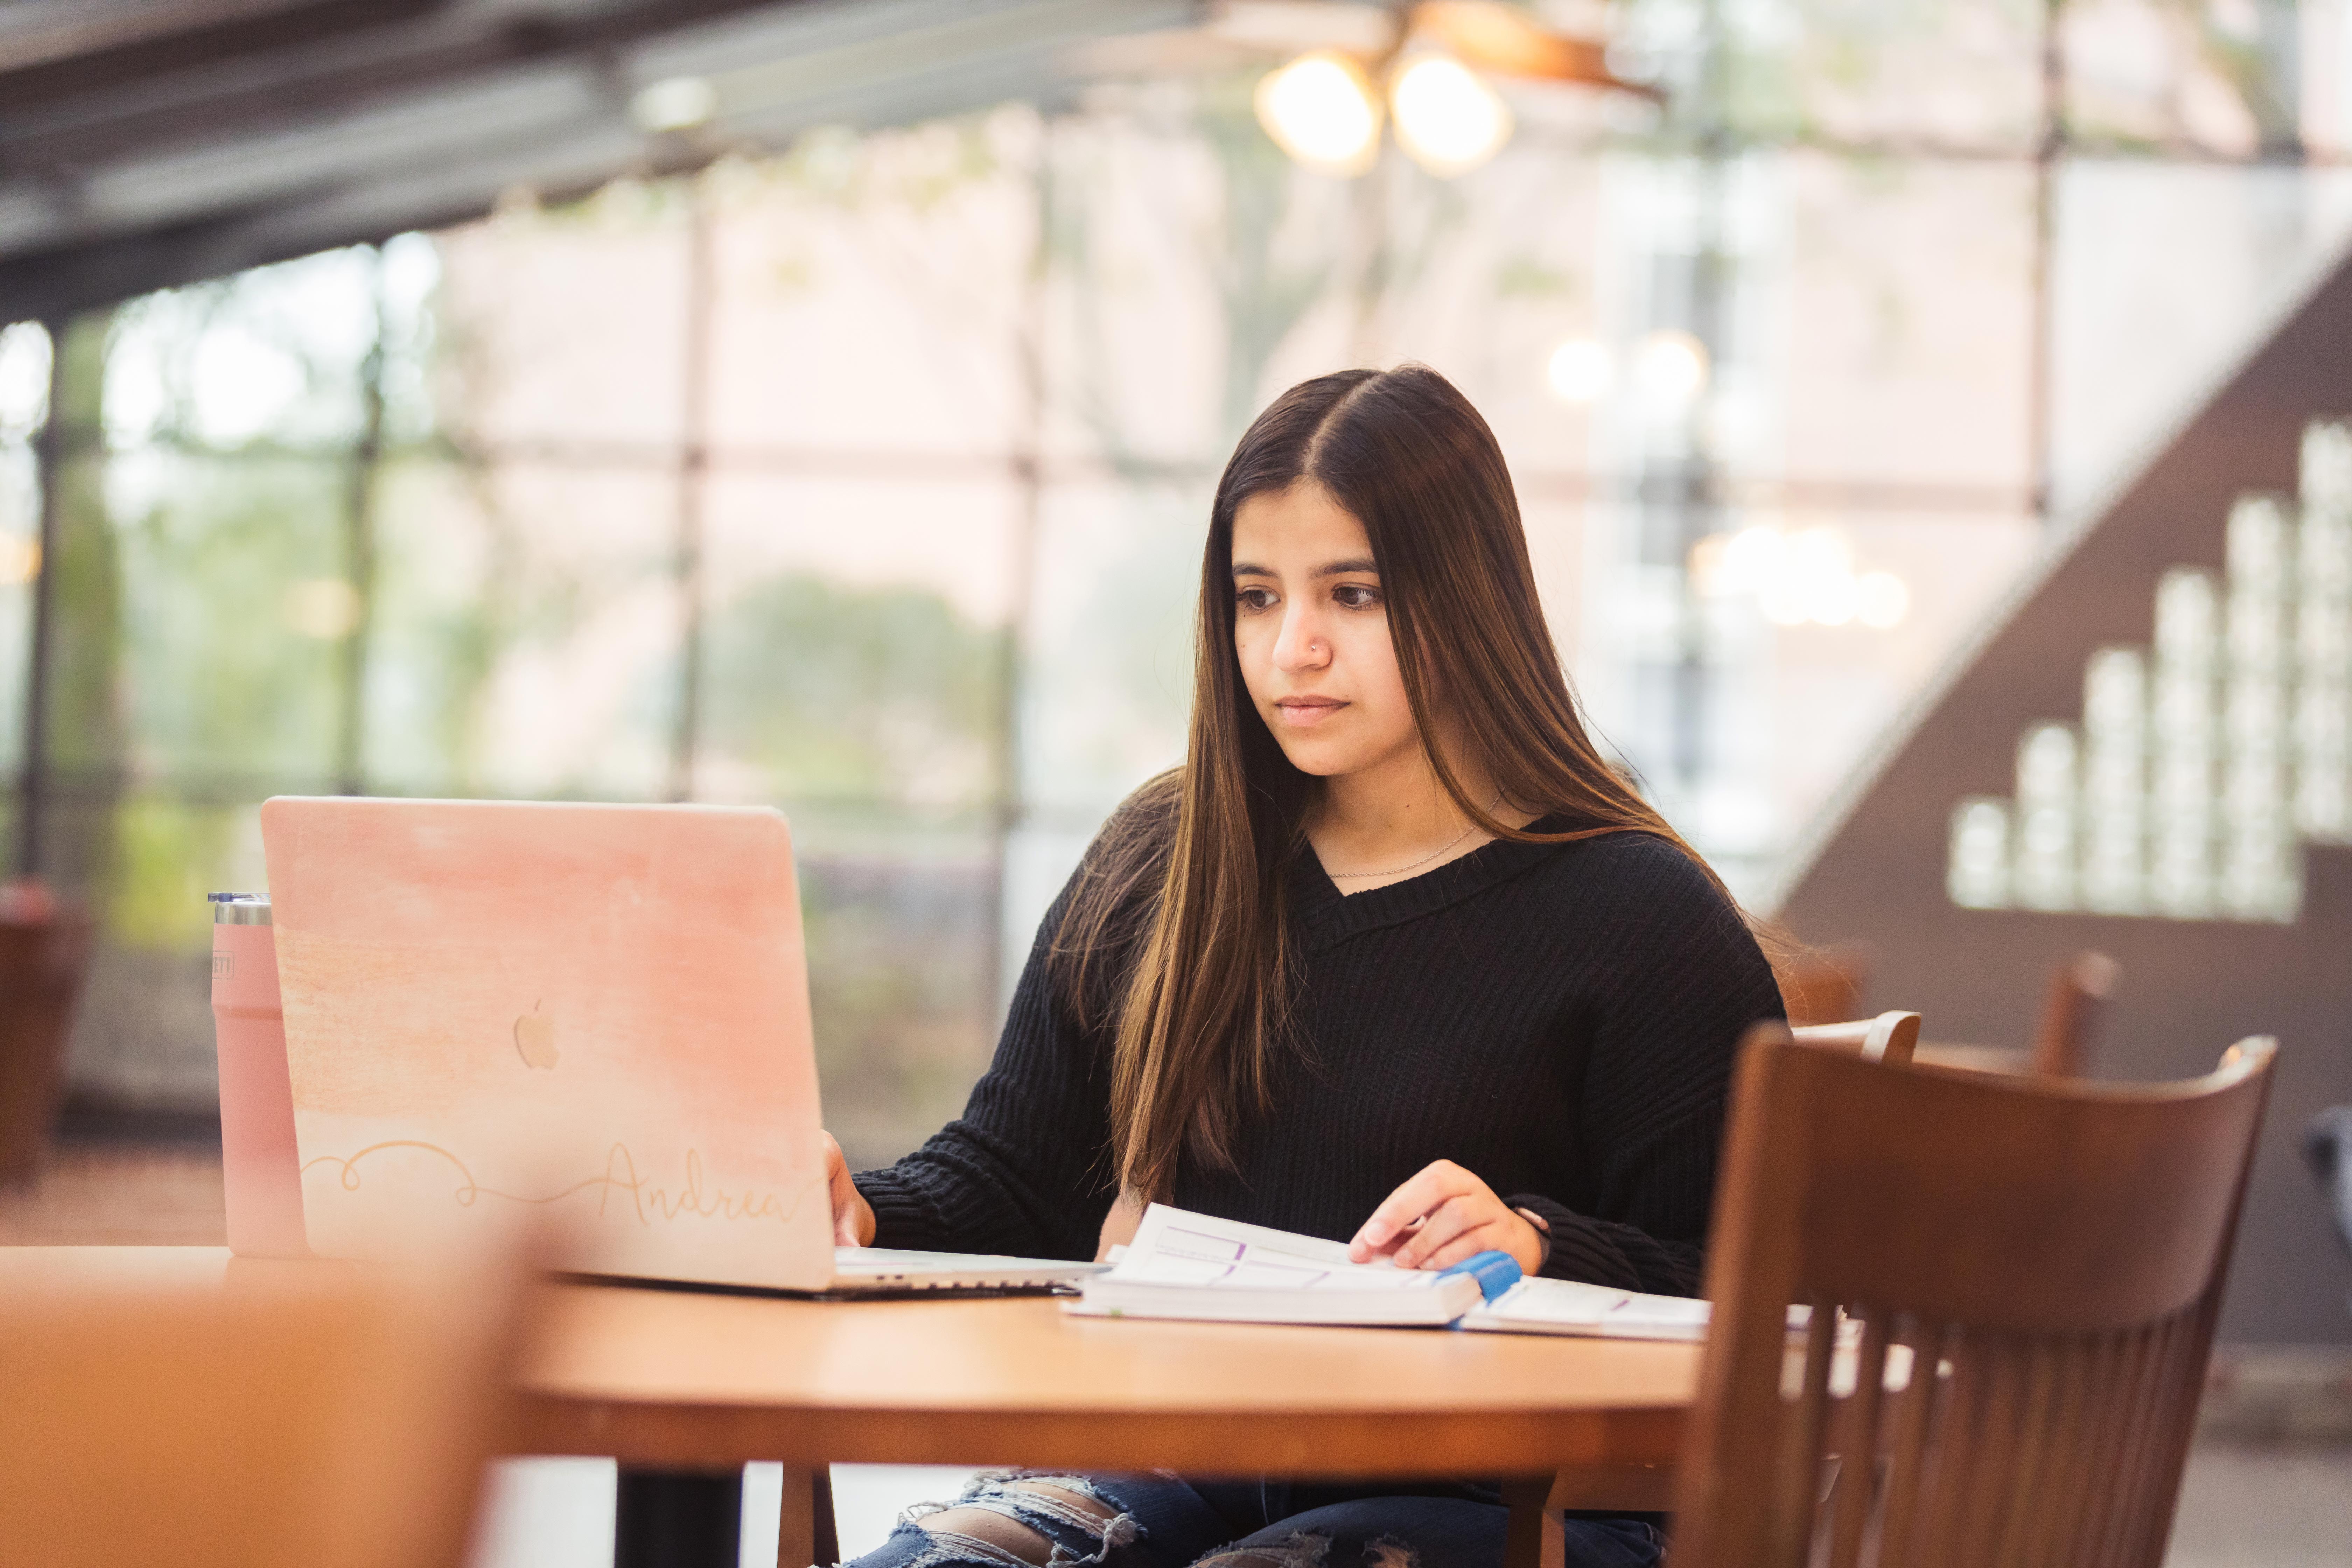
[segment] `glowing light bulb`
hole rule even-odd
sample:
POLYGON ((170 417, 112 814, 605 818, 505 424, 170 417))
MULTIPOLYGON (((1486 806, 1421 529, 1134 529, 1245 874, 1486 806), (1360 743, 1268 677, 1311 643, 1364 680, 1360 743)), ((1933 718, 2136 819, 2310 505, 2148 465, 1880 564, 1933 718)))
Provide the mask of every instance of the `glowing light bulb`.
POLYGON ((1843 533, 1831 527, 1812 527, 1797 531, 1789 541, 1788 563, 1794 593, 1801 596, 1805 619, 1824 626, 1841 626, 1854 618, 1860 607, 1851 562, 1851 550, 1843 533))
POLYGON ((1606 392, 1612 375, 1612 358, 1606 346, 1592 339, 1571 339, 1560 343, 1553 352, 1547 364, 1547 380, 1553 394, 1564 401, 1580 405, 1593 404, 1606 392))
POLYGON ((30 433, 46 419, 50 376, 51 342, 46 331, 37 323, 27 321, 0 329, 0 430, 30 433))
POLYGON ((1323 50, 1302 56, 1263 78, 1255 92, 1255 108, 1260 123, 1274 141, 1293 159, 1320 172, 1351 176, 1369 169, 1376 151, 1381 110, 1360 69, 1348 58, 1323 50))
POLYGON ((1786 572, 1787 539, 1774 527, 1752 524, 1731 537, 1726 548, 1723 562, 1730 592, 1754 592, 1780 578, 1786 572))
POLYGON ((656 80, 639 90, 631 100, 630 113, 641 129, 650 132, 683 132, 699 126, 710 120, 717 110, 717 94, 710 81, 698 77, 675 77, 656 80))
POLYGON ((1666 402, 1685 403, 1706 389, 1709 374, 1709 359, 1705 345, 1690 332, 1664 329, 1645 335, 1636 352, 1636 376, 1645 391, 1666 402))
POLYGON ((1804 582, 1793 574, 1783 571, 1760 586, 1759 596, 1759 606, 1768 619, 1775 625, 1786 627, 1801 626, 1810 619, 1810 599, 1804 582))
POLYGON ((1910 596, 1907 586, 1901 578, 1889 572, 1874 571, 1864 574, 1857 583, 1858 617, 1864 625, 1877 629, 1888 629, 1899 624, 1907 613, 1910 596))
POLYGON ((1855 619, 1859 609, 1860 597, 1855 580, 1849 574, 1826 575, 1810 585, 1807 605, 1808 618, 1823 626, 1842 626, 1855 619))
POLYGON ((1431 55, 1414 61, 1397 75, 1390 93, 1400 142, 1413 159, 1430 173, 1449 178, 1475 168, 1490 159, 1509 138, 1514 125, 1509 109, 1483 79, 1449 56, 1431 55))

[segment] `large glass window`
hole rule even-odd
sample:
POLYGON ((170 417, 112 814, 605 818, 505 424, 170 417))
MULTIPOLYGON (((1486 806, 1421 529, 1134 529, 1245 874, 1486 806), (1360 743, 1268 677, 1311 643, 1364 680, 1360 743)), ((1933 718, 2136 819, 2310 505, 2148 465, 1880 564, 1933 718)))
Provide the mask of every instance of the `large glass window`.
POLYGON ((2352 234, 2352 18, 2345 4, 1998 0, 1638 0, 1537 5, 1560 26, 1610 30, 1620 68, 1665 84, 1664 109, 1507 82, 1517 133, 1484 168, 1441 181, 1393 153, 1353 181, 1294 167, 1255 125, 1250 72, 1097 83, 1076 100, 860 133, 823 129, 778 152, 545 206, 519 193, 484 220, 134 300, 60 328, 54 412, 49 334, 28 324, 0 331, 0 745, 13 830, 35 806, 37 864, 102 910, 107 936, 72 1067, 77 1093, 142 1103, 199 1104, 211 1093, 201 893, 261 879, 255 806, 283 791, 775 802, 799 843, 829 1117, 857 1159, 887 1158, 950 1114, 980 1065, 1037 921, 1108 809, 1183 752, 1200 539, 1218 466, 1254 412, 1296 379, 1347 364, 1424 359, 1465 388, 1507 447, 1550 623, 1601 731, 1739 891, 1765 902, 1809 821, 2063 522, 2125 469, 2352 234), (25 747, 36 566, 51 573, 42 743, 25 747))

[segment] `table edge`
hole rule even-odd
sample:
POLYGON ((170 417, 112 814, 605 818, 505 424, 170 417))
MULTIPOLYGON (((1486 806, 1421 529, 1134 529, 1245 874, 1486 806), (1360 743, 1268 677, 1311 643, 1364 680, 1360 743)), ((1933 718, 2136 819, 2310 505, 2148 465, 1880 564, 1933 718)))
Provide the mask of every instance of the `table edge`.
POLYGON ((1592 1466, 1672 1463, 1678 1454, 1687 1410, 1673 1405, 1526 1412, 1405 1412, 1170 1413, 1162 1411, 984 1411, 601 1399, 521 1391, 506 1449, 512 1453, 613 1456, 626 1462, 688 1468, 724 1468, 763 1459, 803 1467, 832 1463, 1005 1465, 1100 1470, 1165 1468, 1202 1473, 1405 1478, 1521 1473, 1592 1466))

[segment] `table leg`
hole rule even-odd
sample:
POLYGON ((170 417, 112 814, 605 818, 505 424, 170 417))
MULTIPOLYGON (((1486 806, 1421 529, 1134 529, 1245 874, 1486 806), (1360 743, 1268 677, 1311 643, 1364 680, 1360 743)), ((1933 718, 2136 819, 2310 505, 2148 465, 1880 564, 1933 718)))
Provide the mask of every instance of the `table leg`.
POLYGON ((614 1568, 739 1568, 742 1472, 674 1471, 622 1466, 619 1471, 614 1529, 614 1568))
POLYGON ((810 1564, 829 1565, 837 1563, 839 1557, 828 1467, 799 1469, 787 1466, 783 1470, 776 1568, 810 1568, 810 1564))
POLYGON ((1547 1504, 1553 1479, 1548 1476, 1505 1478, 1501 1489, 1508 1512, 1504 1559, 1505 1568, 1544 1568, 1547 1528, 1554 1524, 1547 1504))

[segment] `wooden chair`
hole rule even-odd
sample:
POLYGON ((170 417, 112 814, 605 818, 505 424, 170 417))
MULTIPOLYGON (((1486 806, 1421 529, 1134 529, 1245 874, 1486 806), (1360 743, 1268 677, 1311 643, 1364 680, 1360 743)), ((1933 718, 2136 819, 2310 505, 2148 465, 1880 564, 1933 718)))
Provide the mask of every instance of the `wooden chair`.
POLYGON ((2121 975, 2120 966, 2105 955, 2086 949, 2062 963, 2052 975, 2035 1035, 2030 1047, 1938 1041, 1927 1041, 1917 1048, 1914 1059, 1924 1065, 2010 1075, 2029 1073, 2045 1077, 2081 1078, 2088 1069, 2092 1050, 2106 1021, 2112 997, 2121 975))
POLYGON ((2157 1567, 2163 1555, 2275 1046, 2266 1038, 2241 1042, 2209 1078, 2174 1085, 2102 1086, 1885 1066, 1795 1046, 1777 1026, 1759 1026, 1742 1050, 1711 1241, 1708 1289, 1717 1313, 1675 1487, 1675 1568, 1783 1568, 1801 1563, 2157 1567), (1791 1366, 1784 1313, 1792 1301, 1813 1310, 1800 1371, 1791 1366), (1832 1401, 1832 1364, 1850 1354, 1850 1396, 1832 1401), (1857 1347, 1836 1350, 1840 1310, 1860 1324, 1857 1347))
MULTIPOLYGON (((1510 1568, 1534 1568, 1555 1559, 1546 1555, 1558 1540, 1549 1518, 1570 1509, 1608 1511, 1667 1509, 1672 1501, 1674 1469, 1670 1465, 1618 1464, 1562 1472, 1555 1477, 1507 1478, 1502 1488, 1510 1513, 1507 1562, 1510 1568)), ((1854 1054, 1863 1059, 1901 1065, 1909 1063, 1921 1031, 1921 1014, 1892 1010, 1867 1020, 1795 1026, 1788 1032, 1799 1044, 1854 1054)))
POLYGON ((10 1568, 95 1568, 167 1562, 178 1568, 455 1568, 462 1563, 482 1466, 499 1438, 515 1283, 468 1277, 433 1287, 334 1264, 231 1262, 226 1285, 97 1289, 33 1281, 0 1297, 0 1532, 10 1568))
POLYGON ((1788 1032, 1798 1044, 1840 1049, 1858 1055, 1862 1059, 1904 1065, 1911 1062, 1922 1026, 1922 1016, 1916 1012, 1889 1011, 1872 1018, 1843 1023, 1793 1026, 1788 1032))
POLYGON ((2104 1028, 2121 974, 2121 966, 2105 953, 2084 950, 2060 965, 2052 976, 2043 1010, 2030 1054, 2030 1070, 2043 1077, 2081 1078, 2087 1072, 2091 1052, 2104 1028))

